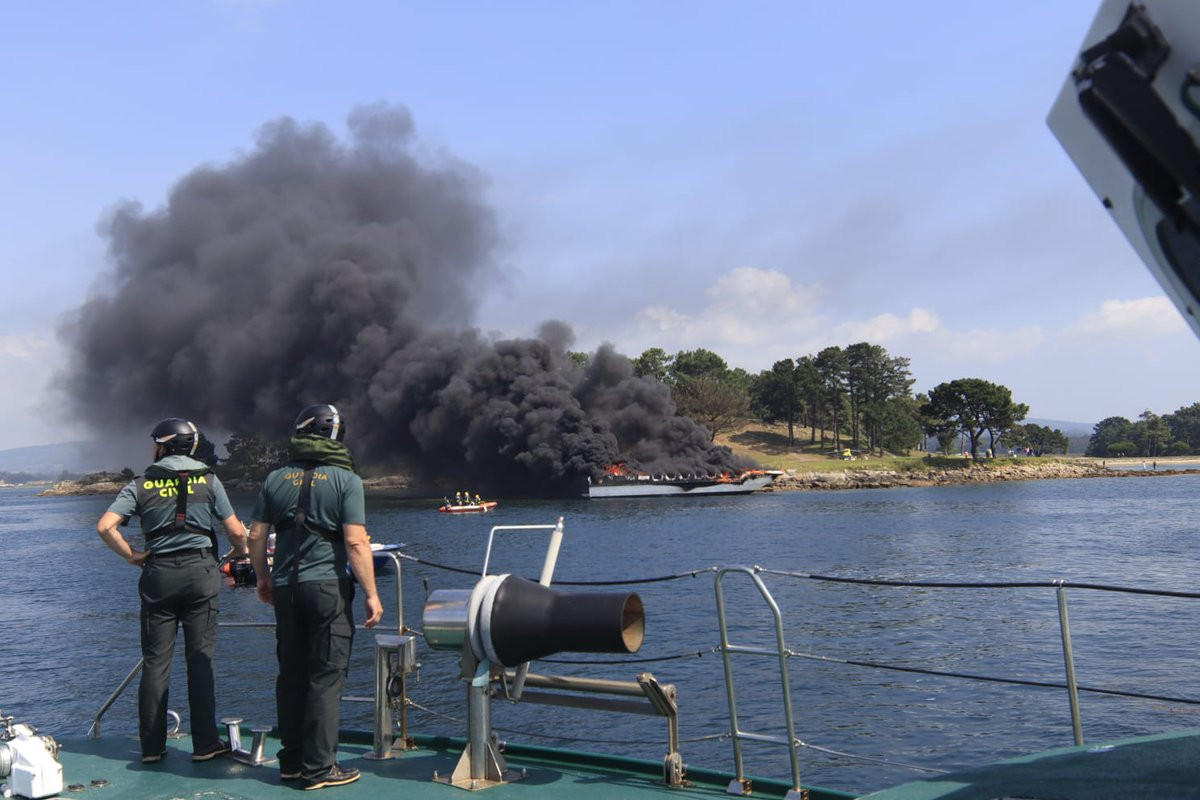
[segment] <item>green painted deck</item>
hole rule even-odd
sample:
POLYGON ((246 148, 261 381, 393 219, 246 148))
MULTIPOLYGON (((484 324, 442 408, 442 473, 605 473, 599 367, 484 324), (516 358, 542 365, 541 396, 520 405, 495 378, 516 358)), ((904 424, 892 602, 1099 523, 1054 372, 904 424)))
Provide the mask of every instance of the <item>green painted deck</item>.
MULTIPOLYGON (((1178 800, 1200 799, 1200 729, 1048 751, 935 778, 916 781, 868 795, 861 800, 1178 800)), ((191 743, 187 736, 169 741, 167 757, 160 764, 142 766, 136 738, 109 734, 102 739, 72 738, 60 740, 65 785, 78 787, 61 793, 64 798, 121 798, 125 800, 261 800, 298 796, 299 786, 280 782, 276 764, 253 768, 228 757, 197 764, 190 761, 191 743)), ((525 779, 483 790, 480 797, 498 800, 560 798, 575 800, 728 798, 729 773, 688 768, 689 786, 671 789, 660 782, 660 765, 651 761, 511 744, 504 754, 511 770, 526 773, 525 779)), ((418 738, 418 748, 383 761, 364 758, 371 750, 369 735, 350 732, 344 736, 338 761, 361 770, 363 776, 356 784, 319 790, 347 800, 387 797, 421 800, 466 797, 463 790, 432 781, 434 774, 449 775, 457 763, 464 742, 447 738, 418 738)), ((753 779, 753 797, 785 797, 789 786, 777 780, 753 779)), ((852 800, 853 794, 811 786, 808 800, 852 800)), ((269 739, 265 752, 273 755, 279 742, 269 739)))
POLYGON ((993 800, 997 798, 1027 798, 1034 800, 1200 800, 1200 729, 1185 732, 1142 737, 1101 744, 1058 749, 1013 759, 953 774, 906 784, 865 796, 871 800, 993 800))
MULTIPOLYGON (((510 769, 527 771, 525 779, 473 793, 432 781, 435 771, 443 776, 452 773, 464 743, 458 739, 418 739, 418 748, 388 760, 371 760, 363 757, 372 750, 369 735, 345 734, 337 760, 362 771, 362 778, 354 784, 322 789, 308 794, 350 800, 370 798, 402 797, 408 800, 451 800, 475 796, 489 800, 563 798, 577 800, 729 798, 725 790, 731 775, 705 771, 689 771, 690 787, 670 789, 661 783, 658 764, 647 761, 513 745, 504 753, 510 769)), ((272 798, 296 798, 302 795, 297 783, 281 783, 276 763, 255 768, 226 757, 196 764, 190 760, 191 744, 189 737, 169 740, 167 758, 155 765, 141 765, 137 739, 112 733, 98 739, 62 738, 59 758, 64 768, 64 798, 87 800, 178 800, 268 800, 272 798), (108 782, 96 787, 92 781, 108 782), (72 784, 83 788, 66 790, 72 784)), ((754 780, 754 797, 784 797, 789 787, 779 781, 754 780)), ((847 800, 855 795, 813 788, 810 800, 847 800)), ((268 740, 265 753, 271 757, 278 748, 277 740, 268 740)))

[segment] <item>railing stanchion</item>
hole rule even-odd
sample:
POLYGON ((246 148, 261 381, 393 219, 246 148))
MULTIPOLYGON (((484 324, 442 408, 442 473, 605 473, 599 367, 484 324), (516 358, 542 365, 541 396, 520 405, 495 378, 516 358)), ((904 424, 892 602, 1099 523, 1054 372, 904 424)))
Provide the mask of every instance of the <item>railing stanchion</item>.
POLYGON ((726 694, 731 728, 730 732, 733 749, 736 781, 742 783, 745 779, 741 742, 732 672, 732 668, 724 599, 722 572, 718 572, 715 582, 716 601, 720 639, 720 647, 724 669, 726 694))
POLYGON ((759 567, 719 567, 715 580, 715 590, 727 695, 731 725, 731 737, 734 749, 736 776, 727 789, 729 794, 748 795, 754 790, 745 775, 741 745, 741 739, 786 745, 788 747, 793 786, 784 800, 797 800, 805 794, 800 782, 798 748, 802 745, 796 735, 787 660, 790 654, 785 644, 781 610, 758 574, 759 567), (737 719, 736 702, 730 655, 734 653, 760 655, 776 657, 778 661, 787 735, 786 739, 777 736, 753 733, 741 730, 737 719), (729 641, 722 579, 730 571, 747 574, 770 610, 773 619, 776 642, 775 649, 735 645, 729 641))
POLYGON ((1070 632, 1065 588, 1059 580, 1057 588, 1057 595, 1059 618, 1065 670, 1072 721, 1074 740, 1076 745, 1084 744, 1073 654, 1070 632))
POLYGON ((89 729, 88 735, 92 738, 99 738, 100 734, 101 718, 126 689, 142 669, 144 665, 144 659, 139 658, 137 663, 120 684, 98 710, 89 729))
POLYGON ((396 601, 397 625, 397 634, 401 636, 405 635, 402 584, 402 572, 401 559, 395 552, 389 551, 385 551, 394 564, 396 577, 395 597, 396 601))

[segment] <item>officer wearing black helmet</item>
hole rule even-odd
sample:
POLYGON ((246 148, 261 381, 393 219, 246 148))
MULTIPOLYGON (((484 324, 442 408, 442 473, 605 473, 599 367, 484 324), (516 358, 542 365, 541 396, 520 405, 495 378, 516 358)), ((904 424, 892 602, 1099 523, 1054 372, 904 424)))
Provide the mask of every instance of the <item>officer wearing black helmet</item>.
POLYGON ((297 417, 289 447, 289 462, 267 476, 255 506, 250 533, 250 554, 257 575, 267 575, 266 541, 273 525, 277 535, 270 581, 259 579, 256 589, 261 600, 274 605, 279 673, 276 684, 277 710, 281 749, 278 753, 281 779, 300 780, 304 790, 349 784, 359 778, 359 770, 336 763, 340 699, 345 683, 354 628, 351 606, 354 592, 348 573, 353 573, 363 591, 367 627, 374 627, 382 615, 365 521, 363 486, 348 448, 341 442, 346 432, 346 422, 334 405, 307 406, 297 417))
POLYGON ((177 628, 183 626, 194 761, 205 761, 230 752, 230 746, 219 738, 216 722, 212 663, 217 627, 217 597, 221 582, 216 555, 215 525, 220 522, 236 554, 247 554, 246 528, 236 516, 222 484, 205 463, 193 458, 201 437, 193 422, 171 417, 160 422, 153 430, 154 463, 125 487, 97 523, 97 531, 106 544, 129 563, 140 568, 142 675, 139 690, 139 731, 143 763, 157 763, 166 753, 168 686, 177 628), (145 544, 143 551, 134 550, 118 529, 136 514, 139 518, 145 544))

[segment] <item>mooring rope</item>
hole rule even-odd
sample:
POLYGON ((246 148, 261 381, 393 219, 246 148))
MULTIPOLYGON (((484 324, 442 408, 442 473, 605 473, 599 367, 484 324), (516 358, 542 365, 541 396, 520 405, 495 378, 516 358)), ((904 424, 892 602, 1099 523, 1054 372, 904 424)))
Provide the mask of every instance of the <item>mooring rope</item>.
MULTIPOLYGON (((539 733, 517 728, 510 728, 493 726, 494 730, 528 737, 569 742, 583 742, 622 745, 628 744, 654 746, 662 746, 663 740, 615 739, 607 739, 590 736, 567 736, 539 733)), ((695 743, 703 741, 722 738, 723 734, 714 735, 678 740, 682 744, 695 743)))
MULTIPOLYGON (((611 586, 645 584, 668 581, 690 577, 694 578, 702 574, 715 572, 717 567, 707 567, 686 572, 645 578, 597 581, 573 581, 555 580, 553 585, 578 586, 611 586)), ((481 570, 456 567, 428 560, 409 554, 397 552, 398 557, 433 568, 462 574, 479 575, 481 570)))
MULTIPOLYGON (((1106 584, 1062 580, 1044 581, 920 581, 874 578, 857 578, 775 569, 755 565, 751 568, 755 573, 843 584, 923 588, 994 589, 1033 588, 1070 588, 1152 596, 1200 599, 1200 592, 1152 589, 1106 584)), ((697 577, 701 575, 716 573, 721 567, 707 566, 681 572, 651 577, 596 581, 574 581, 556 580, 554 585, 575 586, 612 586, 645 584, 697 577)), ((462 568, 425 559, 407 553, 397 552, 398 557, 433 568, 462 574, 479 575, 479 570, 462 568)))
MULTIPOLYGON (((493 726, 495 731, 518 735, 524 737, 565 742, 583 741, 606 744, 658 746, 662 744, 662 740, 616 739, 608 739, 591 736, 584 737, 547 734, 520 728, 493 726)), ((923 772, 944 774, 948 771, 893 760, 844 752, 816 745, 800 740, 796 740, 797 746, 827 755, 882 765, 899 767, 923 772)), ((407 698, 406 702, 408 706, 434 717, 457 723, 465 723, 464 719, 440 712, 407 698)), ((731 734, 727 732, 678 739, 680 744, 694 744, 712 741, 723 741, 731 738, 731 734)))
POLYGON ((848 753, 814 745, 797 739, 797 745, 803 748, 833 756, 868 762, 880 765, 899 767, 917 771, 939 774, 949 774, 949 770, 927 767, 888 759, 848 753))
MULTIPOLYGON (((916 674, 1038 688, 1063 689, 1069 688, 1067 684, 1058 682, 1004 677, 983 674, 948 671, 867 661, 814 654, 790 650, 783 651, 785 656, 827 663, 916 674)), ((714 646, 705 650, 688 651, 670 655, 651 657, 623 659, 574 659, 540 658, 537 662, 567 665, 617 666, 631 664, 663 662, 697 658, 721 653, 721 646, 714 646)), ((1200 699, 1168 695, 1161 695, 1081 685, 1075 685, 1078 692, 1188 705, 1200 705, 1200 699)))
POLYGON ((692 651, 665 656, 624 659, 562 659, 542 658, 537 661, 547 663, 585 665, 614 665, 661 662, 693 658, 700 658, 706 655, 720 652, 720 646, 715 646, 706 650, 692 651))
MULTIPOLYGON (((1047 581, 920 581, 874 578, 855 578, 773 569, 755 565, 750 567, 755 573, 833 583, 897 587, 967 589, 1066 588, 1185 599, 1200 599, 1200 592, 1151 589, 1105 584, 1061 580, 1047 581)), ((947 671, 817 655, 788 650, 786 656, 860 667, 934 676, 1040 688, 1067 689, 1066 683, 947 671)), ((615 665, 662 662, 701 657, 720 652, 720 646, 704 650, 683 652, 671 655, 626 659, 538 659, 548 663, 579 665, 615 665)), ((690 578, 717 572, 721 567, 710 566, 662 576, 621 580, 591 581, 555 581, 556 585, 585 586, 607 586, 643 584, 690 578)), ((1200 705, 1200 699, 1076 685, 1079 692, 1187 705, 1200 705)), ((465 574, 479 575, 478 571, 454 567, 398 552, 399 557, 433 568, 465 574)))
POLYGON ((862 585, 927 588, 998 589, 1027 588, 1071 588, 1153 596, 1200 599, 1200 592, 1152 589, 1061 580, 1043 581, 980 582, 960 581, 917 581, 843 577, 801 572, 778 570, 755 566, 754 571, 758 573, 828 582, 862 585))
MULTIPOLYGON (((1067 684, 1047 681, 1011 678, 969 673, 944 671, 915 667, 884 664, 876 662, 854 660, 794 651, 790 650, 785 651, 786 656, 830 663, 927 675, 1042 688, 1065 689, 1069 688, 1067 684)), ((1090 693, 1191 705, 1200 705, 1200 700, 1182 697, 1148 694, 1080 685, 1076 685, 1077 691, 1090 693)))

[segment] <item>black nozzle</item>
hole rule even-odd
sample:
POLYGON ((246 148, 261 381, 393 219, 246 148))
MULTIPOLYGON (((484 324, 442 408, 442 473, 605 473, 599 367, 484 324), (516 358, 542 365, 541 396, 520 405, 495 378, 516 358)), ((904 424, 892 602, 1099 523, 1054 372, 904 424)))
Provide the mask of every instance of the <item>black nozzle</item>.
POLYGON ((485 636, 491 643, 498 661, 505 666, 513 666, 560 652, 633 653, 640 649, 644 636, 644 608, 637 593, 569 592, 551 589, 511 574, 497 588, 492 602, 490 620, 484 620, 485 636))

